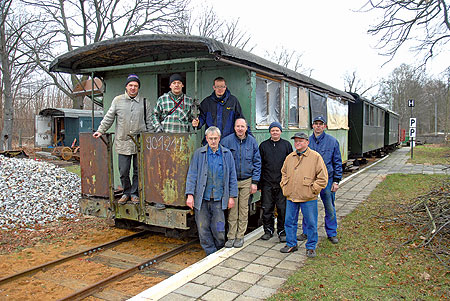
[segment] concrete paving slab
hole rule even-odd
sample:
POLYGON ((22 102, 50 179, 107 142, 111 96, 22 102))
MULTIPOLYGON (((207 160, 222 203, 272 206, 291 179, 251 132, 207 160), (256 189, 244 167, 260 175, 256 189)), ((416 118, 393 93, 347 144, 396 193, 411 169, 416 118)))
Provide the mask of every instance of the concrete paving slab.
POLYGON ((210 274, 227 278, 229 278, 236 274, 238 271, 238 270, 226 267, 220 266, 216 266, 209 270, 207 273, 210 274))
POLYGON ((216 287, 225 281, 227 278, 215 275, 205 273, 192 280, 192 282, 203 285, 211 287, 216 287))
POLYGON ((267 266, 272 267, 276 266, 277 264, 281 262, 281 259, 277 258, 270 257, 266 256, 261 256, 257 258, 253 263, 267 266))
POLYGON ((234 280, 230 279, 219 285, 218 289, 221 289, 226 291, 233 292, 238 294, 242 294, 245 291, 249 289, 252 285, 252 284, 234 280))
POLYGON ((265 275, 257 284, 260 286, 276 289, 280 288, 285 281, 285 279, 271 276, 265 275))
POLYGON ((228 258, 219 265, 222 266, 239 270, 243 268, 249 264, 250 263, 246 261, 233 258, 228 258))
POLYGON ((247 272, 264 275, 271 271, 272 269, 273 268, 266 266, 258 264, 252 263, 251 263, 242 270, 247 272))
POLYGON ((272 288, 264 287, 259 285, 255 285, 250 288, 250 289, 243 293, 244 296, 247 296, 256 298, 260 298, 264 299, 269 297, 276 292, 276 290, 272 288))
POLYGON ((244 271, 242 271, 238 273, 231 278, 233 280, 247 283, 252 284, 256 284, 263 276, 264 275, 252 273, 244 271))
POLYGON ((184 295, 179 294, 172 292, 174 293, 169 293, 169 294, 165 296, 158 300, 165 301, 190 301, 197 300, 197 298, 189 297, 188 297, 184 295))
POLYGON ((211 290, 211 288, 207 286, 194 283, 190 282, 187 283, 176 290, 175 289, 175 293, 190 297, 198 298, 210 290, 211 290))
POLYGON ((230 292, 218 289, 213 289, 215 290, 212 290, 202 297, 201 300, 210 301, 218 301, 216 300, 225 301, 230 301, 236 298, 239 295, 236 293, 230 292))

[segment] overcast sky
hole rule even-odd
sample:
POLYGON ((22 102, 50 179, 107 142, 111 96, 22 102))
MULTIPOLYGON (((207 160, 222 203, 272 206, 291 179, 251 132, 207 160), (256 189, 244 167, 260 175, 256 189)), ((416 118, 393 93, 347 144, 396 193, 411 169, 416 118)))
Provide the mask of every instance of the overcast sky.
MULTIPOLYGON (((257 46, 252 51, 259 56, 264 56, 265 51, 270 51, 278 46, 302 53, 303 66, 313 69, 311 77, 339 89, 344 90, 344 82, 343 77, 346 72, 351 73, 356 70, 361 79, 368 83, 372 81, 378 82, 380 78, 386 77, 397 67, 402 63, 413 65, 419 60, 405 49, 402 53, 391 62, 382 67, 387 58, 379 55, 376 46, 378 38, 367 34, 370 25, 376 24, 377 18, 381 17, 379 13, 365 13, 357 12, 367 0, 319 0, 314 1, 308 0, 277 1, 271 0, 229 0, 225 1, 209 0, 193 0, 192 4, 203 3, 209 3, 213 6, 218 15, 224 18, 240 18, 241 28, 247 31, 252 37, 251 42, 257 46)), ((441 55, 430 64, 428 72, 435 75, 443 71, 450 62, 449 56, 441 55)))

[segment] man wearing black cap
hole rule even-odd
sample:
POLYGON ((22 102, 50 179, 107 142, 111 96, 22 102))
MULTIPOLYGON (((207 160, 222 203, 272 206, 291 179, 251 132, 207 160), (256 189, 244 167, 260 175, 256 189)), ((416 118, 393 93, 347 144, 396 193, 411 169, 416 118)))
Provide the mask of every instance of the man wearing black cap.
POLYGON ((306 257, 316 257, 315 249, 318 240, 317 221, 318 217, 317 198, 321 190, 326 187, 328 180, 327 169, 320 154, 312 150, 308 147, 309 143, 307 133, 299 132, 292 137, 296 151, 288 155, 281 170, 282 176, 280 185, 284 195, 287 198, 285 227, 286 233, 286 246, 279 250, 283 253, 290 253, 298 250, 297 243, 297 231, 299 208, 301 210, 305 224, 304 229, 307 235, 306 252, 306 257))
POLYGON ((140 81, 138 76, 134 74, 130 74, 126 80, 125 93, 114 98, 98 129, 92 136, 98 138, 108 130, 116 119, 115 141, 115 148, 118 155, 118 161, 120 177, 123 189, 123 194, 121 198, 117 203, 124 204, 131 198, 132 204, 139 204, 138 183, 137 148, 130 135, 135 135, 141 132, 149 131, 151 111, 149 106, 144 105, 145 99, 139 95, 140 81), (130 173, 131 161, 133 161, 133 173, 132 184, 130 181, 130 173))
POLYGON ((152 126, 156 132, 180 133, 190 132, 190 125, 193 120, 192 110, 193 104, 192 98, 185 95, 182 90, 184 88, 182 75, 178 74, 174 74, 170 76, 169 84, 171 91, 168 92, 159 97, 153 111, 152 118, 152 126))
POLYGON ((284 227, 286 203, 286 199, 283 195, 280 185, 281 177, 281 168, 285 159, 293 150, 290 142, 281 138, 282 128, 280 122, 272 122, 269 127, 271 137, 260 144, 259 148, 261 159, 261 178, 258 186, 261 190, 261 203, 263 211, 262 221, 263 219, 264 234, 260 239, 267 240, 271 238, 275 232, 274 223, 274 209, 276 204, 277 210, 277 232, 280 242, 286 242, 286 235, 284 227))
MULTIPOLYGON (((339 187, 339 183, 342 177, 342 161, 339 143, 334 137, 325 133, 326 121, 324 117, 319 115, 314 118, 312 125, 314 132, 309 138, 310 143, 309 147, 313 150, 317 151, 322 157, 326 165, 329 177, 327 186, 320 192, 320 194, 325 210, 325 229, 329 240, 334 244, 338 244, 337 231, 337 220, 335 206, 335 193, 339 187)), ((305 240, 308 236, 303 232, 299 237, 300 240, 305 240)))

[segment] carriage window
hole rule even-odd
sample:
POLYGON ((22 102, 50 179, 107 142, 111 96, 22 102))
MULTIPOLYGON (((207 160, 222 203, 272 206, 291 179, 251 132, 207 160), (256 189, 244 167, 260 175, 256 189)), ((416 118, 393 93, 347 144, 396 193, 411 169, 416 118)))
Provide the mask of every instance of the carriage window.
POLYGON ((289 126, 293 126, 298 127, 299 125, 299 113, 298 94, 298 90, 297 86, 293 85, 289 85, 289 126))
POLYGON ((374 108, 374 126, 379 126, 378 121, 379 121, 378 118, 379 109, 378 108, 374 108))
POLYGON ((310 128, 311 125, 309 117, 309 93, 308 89, 299 86, 298 90, 299 110, 299 127, 302 128, 306 129, 310 128))
POLYGON ((370 120, 369 122, 370 126, 373 126, 374 124, 374 107, 372 106, 368 107, 370 108, 369 115, 370 120))
POLYGON ((256 77, 256 125, 268 125, 274 121, 280 122, 281 112, 280 108, 281 86, 280 82, 275 81, 268 79, 256 77))
POLYGON ((380 126, 384 127, 385 123, 385 112, 383 111, 381 111, 380 120, 380 126))
MULTIPOLYGON (((165 74, 158 74, 158 97, 170 91, 170 87, 169 83, 170 77, 173 73, 169 73, 165 74)), ((183 93, 186 93, 186 72, 181 72, 177 73, 180 74, 182 76, 184 85, 183 89, 183 93)))
POLYGON ((365 125, 369 125, 369 105, 367 104, 365 104, 365 125))

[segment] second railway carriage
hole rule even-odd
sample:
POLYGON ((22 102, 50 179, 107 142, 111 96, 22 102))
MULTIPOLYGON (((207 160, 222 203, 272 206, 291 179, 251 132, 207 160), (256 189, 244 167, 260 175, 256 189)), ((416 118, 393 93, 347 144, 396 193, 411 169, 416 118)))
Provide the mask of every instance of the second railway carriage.
MULTIPOLYGON (((115 95, 123 93, 127 74, 136 73, 141 81, 140 94, 147 98, 151 106, 154 106, 158 97, 169 90, 168 81, 171 74, 179 72, 185 79, 185 92, 199 102, 212 93, 213 78, 223 76, 232 94, 238 98, 255 137, 259 143, 269 137, 268 128, 271 122, 278 121, 283 125, 283 137, 288 140, 297 130, 312 134, 311 119, 320 114, 328 119, 329 133, 337 138, 340 143, 343 162, 347 161, 348 103, 354 100, 352 95, 237 48, 204 37, 175 35, 142 35, 119 38, 95 43, 61 55, 51 65, 51 71, 83 75, 102 79, 104 88, 102 104, 106 113, 115 95)), ((197 131, 193 129, 189 134, 142 133, 136 142, 139 146, 140 188, 141 205, 118 205, 117 200, 120 196, 120 190, 116 155, 111 147, 114 135, 112 131, 103 141, 94 139, 91 135, 82 135, 81 148, 82 195, 81 208, 84 213, 97 216, 112 218, 118 221, 134 221, 166 229, 189 229, 192 212, 185 205, 185 179, 190 159, 195 149, 200 146, 204 130, 197 131), (166 204, 166 210, 156 210, 149 202, 166 204)))

